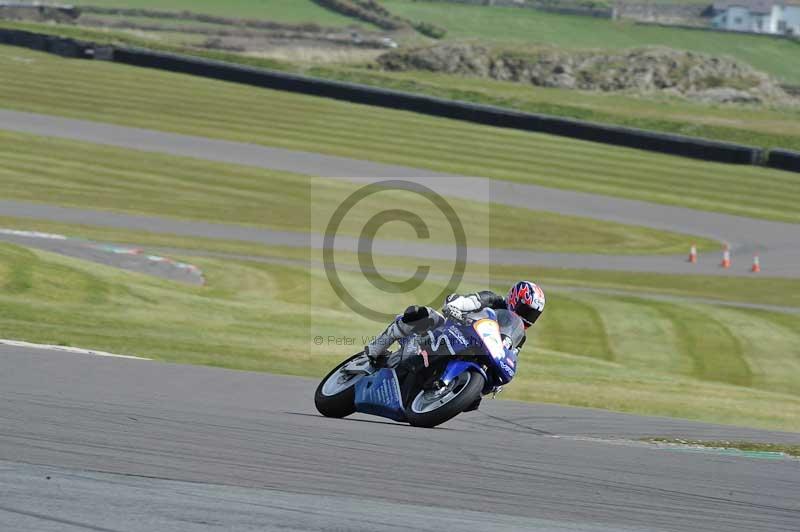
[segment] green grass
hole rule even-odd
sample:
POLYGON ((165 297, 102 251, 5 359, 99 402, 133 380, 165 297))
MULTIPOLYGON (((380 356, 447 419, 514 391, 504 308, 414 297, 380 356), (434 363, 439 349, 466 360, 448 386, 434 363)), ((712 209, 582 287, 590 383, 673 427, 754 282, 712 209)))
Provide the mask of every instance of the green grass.
MULTIPOLYGON (((798 44, 789 41, 761 36, 729 35, 720 33, 637 25, 633 23, 555 14, 526 9, 461 5, 451 3, 421 2, 406 0, 382 0, 382 4, 399 16, 435 24, 447 28, 449 39, 474 39, 511 44, 550 44, 567 48, 608 48, 615 49, 657 45, 718 55, 730 55, 791 83, 800 83, 800 64, 792 60, 798 52, 798 44)), ((308 0, 238 0, 222 3, 211 0, 97 0, 91 0, 80 3, 118 7, 135 7, 168 10, 187 10, 231 17, 258 18, 283 22, 314 22, 325 25, 351 25, 359 22, 323 8, 308 0)))
POLYGON ((296 71, 297 67, 292 64, 271 58, 248 56, 230 52, 196 48, 194 44, 205 39, 201 37, 178 33, 161 35, 138 31, 125 31, 110 29, 101 29, 78 26, 4 20, 0 20, 0 28, 33 32, 86 41, 101 44, 111 44, 147 48, 153 50, 175 53, 187 53, 206 58, 265 68, 287 71, 296 71))
POLYGON ((747 452, 766 453, 781 453, 791 456, 800 457, 800 445, 784 444, 743 441, 711 440, 699 440, 671 438, 648 438, 643 441, 655 443, 664 443, 689 446, 699 446, 708 448, 723 449, 733 449, 747 452))
POLYGON ((800 395, 800 384, 792 381, 800 369, 800 347, 796 346, 800 316, 698 304, 654 301, 632 296, 610 296, 603 294, 564 294, 553 288, 554 295, 549 298, 546 318, 534 331, 536 346, 560 352, 575 353, 638 371, 689 376, 701 380, 800 395))
MULTIPOLYGON (((326 286, 322 271, 291 266, 179 256, 203 267, 208 283, 206 287, 189 286, 12 245, 0 244, 0 336, 39 342, 81 346, 178 362, 301 375, 318 376, 357 347, 328 345, 315 346, 311 339, 317 335, 351 336, 355 346, 381 326, 354 315, 328 290, 314 290, 314 311, 309 309, 308 290, 326 286)), ((626 297, 565 294, 555 289, 548 291, 548 309, 525 350, 518 378, 506 390, 504 397, 681 417, 716 422, 800 431, 800 403, 797 374, 800 317, 736 310, 691 304, 660 304, 650 312, 635 316, 634 326, 657 333, 651 338, 625 343, 616 339, 635 308, 626 297), (702 319, 739 339, 739 348, 728 355, 750 364, 753 377, 747 385, 729 383, 726 373, 714 374, 699 370, 695 353, 686 344, 682 324, 702 319), (596 312, 591 325, 604 331, 608 342, 599 354, 581 338, 582 333, 594 334, 574 312, 579 307, 596 312), (647 355, 662 342, 675 347, 673 351, 663 349, 651 358, 647 355)), ((429 297, 440 289, 434 282, 401 297, 392 302, 397 308, 429 297)), ((358 297, 368 298, 374 289, 359 275, 344 273, 343 279, 358 297)), ((708 349, 728 347, 724 335, 713 335, 706 340, 708 349)), ((476 289, 478 285, 464 285, 463 290, 476 289)), ((702 358, 703 363, 716 364, 712 359, 702 358)))
POLYGON ((619 271, 590 271, 578 269, 551 269, 528 266, 500 265, 491 265, 491 278, 512 279, 525 276, 541 279, 543 283, 574 287, 578 289, 600 289, 616 292, 620 291, 633 295, 643 292, 656 295, 684 298, 697 298, 731 302, 744 302, 787 307, 800 307, 800 281, 786 278, 729 278, 717 276, 642 273, 619 271))
POLYGON ((189 11, 233 18, 242 18, 261 19, 287 23, 296 23, 313 22, 323 25, 344 26, 365 24, 322 7, 309 0, 228 0, 224 2, 212 0, 79 0, 71 4, 123 8, 137 8, 167 11, 189 11))
POLYGON ((489 42, 528 44, 548 44, 571 49, 590 48, 617 49, 656 45, 711 54, 732 56, 790 83, 800 83, 800 62, 794 60, 800 48, 800 44, 786 40, 754 35, 744 35, 639 25, 630 22, 561 15, 525 9, 464 5, 430 2, 417 2, 406 0, 383 0, 383 4, 399 16, 431 22, 448 29, 448 39, 479 39, 489 42))
POLYGON ((717 423, 792 431, 798 431, 798 415, 800 403, 797 396, 693 379, 654 371, 628 368, 618 363, 595 360, 587 357, 526 347, 519 374, 504 393, 506 398, 612 410, 644 415, 657 415, 717 423))
MULTIPOLYGON (((267 227, 287 231, 324 232, 327 219, 320 214, 329 206, 336 206, 360 186, 350 183, 180 157, 141 152, 78 142, 0 131, 0 195, 5 198, 125 212, 267 227)), ((613 223, 597 224, 594 220, 458 200, 449 200, 465 227, 469 245, 473 247, 515 248, 560 251, 612 253, 683 253, 695 239, 700 249, 717 249, 719 244, 706 239, 613 223), (524 234, 537 234, 536 238, 519 238, 520 230, 524 234)), ((425 215, 434 242, 452 243, 452 233, 434 229, 448 226, 448 220, 438 212, 433 212, 425 199, 410 193, 386 191, 360 203, 359 208, 346 218, 342 233, 357 236, 370 216, 400 204, 407 210, 425 215)), ((415 232, 403 224, 391 223, 379 232, 379 237, 399 239, 416 238, 415 232)))
POLYGON ((719 140, 766 148, 780 148, 800 150, 800 109, 789 107, 774 108, 769 106, 712 105, 675 98, 654 96, 640 97, 632 95, 537 87, 528 84, 481 79, 420 71, 406 72, 380 72, 366 68, 341 66, 310 67, 309 73, 319 77, 390 88, 399 90, 532 112, 637 128, 719 140))
POLYGON ((629 95, 537 87, 526 84, 473 78, 426 72, 378 72, 361 65, 330 64, 322 66, 289 63, 281 60, 190 47, 206 38, 174 33, 174 39, 163 33, 104 31, 66 26, 57 26, 0 21, 0 26, 49 33, 98 42, 115 42, 201 56, 266 68, 309 74, 318 77, 358 83, 539 113, 725 141, 770 148, 800 149, 800 111, 790 107, 773 108, 768 106, 714 105, 688 101, 679 98, 654 96, 640 97, 629 95))
MULTIPOLYGON (((537 267, 517 265, 483 265, 467 264, 466 279, 483 286, 493 283, 498 292, 505 292, 509 283, 521 277, 534 279, 548 289, 552 287, 564 291, 564 298, 569 300, 572 292, 594 290, 643 298, 668 296, 681 300, 704 299, 712 302, 739 302, 795 308, 800 308, 800 279, 759 277, 749 279, 699 275, 676 275, 537 267)), ((200 256, 205 252, 220 253, 230 256, 250 256, 278 262, 288 259, 306 263, 310 260, 321 262, 321 253, 317 250, 313 258, 308 249, 268 246, 246 242, 139 232, 128 230, 20 218, 0 217, 0 228, 42 231, 98 241, 157 248, 178 249, 177 253, 200 256)), ((418 259, 376 256, 376 264, 379 270, 385 268, 413 272, 419 263, 418 259)), ((452 271, 452 261, 425 261, 430 263, 433 274, 452 271)), ((358 265, 355 254, 342 253, 336 258, 349 265, 358 265)))
POLYGON ((755 167, 715 164, 545 135, 476 125, 387 109, 356 105, 327 99, 253 88, 224 82, 105 63, 66 60, 18 48, 0 47, 0 66, 5 74, 2 107, 289 148, 426 168, 465 175, 475 175, 709 210, 793 222, 800 221, 797 205, 800 200, 800 175, 755 167))
MULTIPOLYGON (((321 100, 120 67, 63 61, 18 49, 0 47, 0 69, 9 75, 2 105, 176 131, 359 156, 460 171, 575 188, 599 186, 595 175, 609 193, 682 205, 688 191, 721 189, 703 199, 703 204, 797 221, 797 213, 789 207, 799 187, 789 174, 699 163, 535 135, 521 134, 321 100), (776 178, 776 194, 763 190, 765 178, 776 178), (44 93, 46 76, 62 93, 44 93), (566 153, 553 165, 552 152, 564 148, 566 153), (610 160, 613 168, 598 168, 597 160, 610 160), (786 205, 772 202, 781 195, 786 205)), ((800 306, 798 281, 783 279, 740 279, 492 266, 487 273, 473 264, 462 291, 478 289, 505 277, 533 277, 548 290, 548 308, 525 351, 519 376, 505 393, 506 397, 788 430, 800 431, 798 375, 800 316, 682 301, 657 301, 636 292, 800 306), (626 290, 630 296, 575 292, 571 287, 626 290)), ((354 347, 313 346, 314 335, 371 336, 381 325, 354 316, 329 290, 320 269, 275 263, 178 256, 203 267, 209 286, 191 287, 19 247, 0 244, 0 336, 41 342, 70 344, 179 362, 305 375, 320 376, 354 347), (314 313, 310 312, 308 293, 314 293, 314 313)), ((5 161, 15 177, 0 180, 15 195, 32 186, 39 201, 74 201, 119 209, 170 209, 152 191, 168 185, 182 200, 170 213, 185 217, 203 216, 203 209, 247 223, 263 223, 252 203, 236 203, 239 209, 224 209, 224 204, 242 197, 218 182, 220 175, 283 212, 269 223, 303 219, 289 209, 295 196, 271 198, 268 181, 292 187, 291 176, 156 156, 160 171, 109 149, 27 138, 21 144, 11 136, 5 161), (31 157, 33 152, 50 157, 44 162, 31 157), (144 198, 132 207, 130 197, 144 198)), ((1 225, 77 234, 101 240, 206 249, 284 259, 310 259, 309 250, 285 250, 242 243, 183 238, 33 221, 0 220, 1 225)), ((420 289, 387 302, 397 308, 428 299, 441 287, 428 283, 420 289)), ((360 300, 373 300, 375 291, 360 275, 341 274, 360 300)), ((379 259, 380 264, 413 267, 411 261, 379 259)))

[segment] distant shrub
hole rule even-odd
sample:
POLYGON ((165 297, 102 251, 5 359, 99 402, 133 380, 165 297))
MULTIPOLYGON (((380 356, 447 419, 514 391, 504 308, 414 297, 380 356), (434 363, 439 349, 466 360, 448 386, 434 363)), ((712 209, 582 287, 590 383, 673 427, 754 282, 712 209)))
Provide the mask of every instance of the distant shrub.
POLYGON ((386 18, 391 19, 396 18, 389 10, 380 4, 375 0, 350 0, 354 3, 363 9, 371 12, 386 18))
POLYGON ((413 24, 414 29, 421 34, 427 36, 431 38, 438 39, 445 37, 447 30, 443 28, 430 23, 424 22, 418 22, 413 24))
POLYGON ((445 29, 428 22, 413 22, 407 19, 394 15, 385 7, 375 0, 312 0, 322 6, 348 16, 372 23, 381 28, 389 30, 396 30, 411 27, 421 34, 434 39, 442 39, 447 33, 445 29))
POLYGON ((387 30, 396 30, 408 27, 407 23, 401 19, 394 17, 382 6, 373 0, 312 0, 316 3, 324 7, 350 17, 365 21, 387 30))

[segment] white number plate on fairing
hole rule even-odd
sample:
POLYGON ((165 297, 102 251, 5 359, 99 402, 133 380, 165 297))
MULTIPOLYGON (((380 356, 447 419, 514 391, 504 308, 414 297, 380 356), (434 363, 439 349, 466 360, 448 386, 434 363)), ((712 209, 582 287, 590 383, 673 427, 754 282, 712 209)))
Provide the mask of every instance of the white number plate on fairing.
POLYGON ((473 327, 478 334, 493 357, 499 360, 505 359, 505 351, 502 344, 499 325, 496 321, 489 319, 481 319, 474 323, 473 327))

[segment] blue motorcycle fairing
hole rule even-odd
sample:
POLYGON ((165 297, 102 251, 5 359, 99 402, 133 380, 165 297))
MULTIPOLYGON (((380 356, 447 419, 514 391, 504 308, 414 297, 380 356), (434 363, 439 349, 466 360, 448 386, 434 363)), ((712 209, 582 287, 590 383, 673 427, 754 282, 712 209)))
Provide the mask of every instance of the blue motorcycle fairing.
POLYGON ((505 356, 501 359, 492 358, 492 365, 496 371, 497 377, 500 384, 508 384, 513 378, 516 372, 517 354, 510 350, 505 349, 505 356))
POLYGON ((475 363, 470 361, 466 361, 458 359, 449 361, 440 379, 445 385, 449 384, 454 379, 469 369, 474 369, 480 373, 484 378, 485 383, 484 388, 491 388, 490 380, 482 367, 475 363))
POLYGON ((391 368, 383 368, 373 374, 361 378, 355 385, 355 405, 356 411, 388 418, 397 421, 407 421, 398 380, 395 370, 391 368))

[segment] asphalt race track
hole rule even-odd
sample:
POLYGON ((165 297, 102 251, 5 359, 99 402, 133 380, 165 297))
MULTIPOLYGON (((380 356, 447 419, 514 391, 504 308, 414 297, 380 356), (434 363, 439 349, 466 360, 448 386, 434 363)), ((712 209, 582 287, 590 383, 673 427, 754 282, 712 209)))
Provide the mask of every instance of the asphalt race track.
MULTIPOLYGON (((719 257, 705 258, 696 265, 687 264, 684 256, 619 256, 560 253, 543 253, 470 247, 470 261, 481 263, 534 264, 540 266, 669 273, 696 273, 726 275, 748 275, 752 253, 760 252, 764 267, 761 276, 800 277, 800 233, 796 224, 780 223, 650 203, 474 177, 451 176, 430 171, 289 150, 146 130, 50 116, 0 110, 0 129, 57 137, 142 150, 362 182, 396 178, 421 182, 443 195, 587 217, 715 238, 731 244, 735 267, 728 271, 718 268, 719 257)), ((144 228, 149 231, 250 241, 276 245, 321 246, 319 235, 264 230, 240 226, 160 219, 156 217, 133 216, 81 209, 70 209, 3 201, 0 205, 0 215, 33 218, 116 227, 144 228)), ((452 249, 422 242, 376 241, 375 251, 381 254, 433 258, 452 255, 452 249)), ((337 239, 337 245, 350 250, 356 249, 355 239, 337 239)))
POLYGON ((679 436, 712 439, 744 439, 798 442, 800 436, 556 406, 486 400, 478 412, 466 414, 437 429, 418 429, 362 415, 339 421, 318 417, 312 404, 314 380, 226 370, 7 347, 0 350, 0 530, 72 531, 321 530, 399 530, 718 531, 797 531, 800 527, 800 460, 757 459, 711 451, 680 450, 632 441, 645 436, 679 436))
POLYGON ((173 260, 169 258, 147 253, 141 248, 108 244, 44 233, 4 230, 0 227, 0 241, 12 243, 98 263, 126 270, 134 271, 183 283, 198 285, 205 284, 201 270, 193 265, 173 260))

